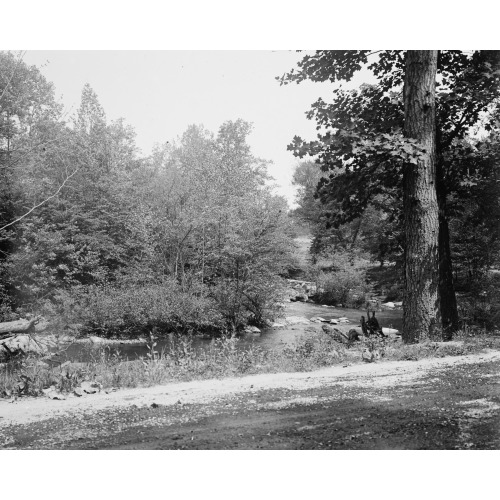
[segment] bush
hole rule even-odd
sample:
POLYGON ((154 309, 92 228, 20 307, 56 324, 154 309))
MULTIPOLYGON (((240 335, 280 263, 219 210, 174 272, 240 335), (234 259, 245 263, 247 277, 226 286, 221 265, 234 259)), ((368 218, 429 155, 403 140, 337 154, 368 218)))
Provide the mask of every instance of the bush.
POLYGON ((216 308, 214 301, 203 294, 203 290, 191 289, 187 291, 172 279, 159 284, 144 285, 139 287, 118 286, 89 287, 79 295, 80 311, 76 321, 84 325, 83 332, 107 337, 116 336, 123 336, 127 337, 143 335, 154 329, 160 332, 175 332, 184 333, 191 332, 218 333, 224 329, 223 317, 216 308))
POLYGON ((356 251, 350 252, 346 251, 342 252, 337 251, 329 254, 328 258, 324 257, 314 266, 309 269, 309 274, 310 278, 316 281, 317 287, 316 299, 322 303, 330 305, 334 305, 341 304, 345 307, 362 307, 365 303, 365 294, 369 291, 369 287, 367 279, 367 268, 369 264, 369 260, 362 254, 356 251))
POLYGON ((166 279, 159 283, 143 283, 137 285, 137 279, 131 280, 125 277, 121 282, 111 284, 74 287, 70 290, 59 290, 52 300, 46 300, 40 312, 46 317, 52 318, 51 325, 59 331, 72 324, 78 324, 81 335, 96 335, 106 337, 134 337, 146 335, 153 330, 159 333, 200 333, 216 336, 235 333, 248 324, 263 327, 268 320, 274 320, 281 311, 283 298, 284 280, 277 277, 248 280, 242 283, 236 283, 230 279, 223 279, 209 285, 203 285, 197 282, 181 285, 175 279, 166 279))
POLYGON ((401 301, 403 298, 403 285, 401 284, 395 284, 388 288, 385 294, 386 295, 385 300, 386 302, 391 301, 395 302, 396 301, 401 301))
POLYGON ((218 310, 224 318, 228 328, 231 332, 235 332, 248 324, 260 327, 264 326, 268 320, 273 321, 281 313, 286 287, 286 282, 276 276, 253 276, 252 278, 242 282, 237 282, 233 279, 220 279, 215 285, 210 288, 210 294, 214 299, 218 310))
POLYGON ((342 362, 346 356, 346 346, 340 344, 330 337, 312 330, 297 339, 295 346, 285 348, 281 354, 275 358, 280 360, 275 363, 279 366, 280 371, 307 371, 342 362))
POLYGON ((466 294, 457 297, 460 317, 463 323, 467 325, 479 327, 488 330, 497 330, 500 326, 500 305, 498 297, 500 297, 500 276, 484 274, 473 281, 470 287, 470 291, 466 294))

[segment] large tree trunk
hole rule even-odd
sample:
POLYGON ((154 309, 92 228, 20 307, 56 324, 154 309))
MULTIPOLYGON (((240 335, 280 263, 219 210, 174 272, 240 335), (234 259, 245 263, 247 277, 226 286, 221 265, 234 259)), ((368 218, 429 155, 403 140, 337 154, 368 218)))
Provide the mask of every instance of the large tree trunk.
POLYGON ((443 340, 451 340, 454 334, 459 328, 459 321, 456 297, 455 293, 450 245, 450 239, 448 221, 446 211, 446 197, 447 195, 443 169, 443 166, 439 161, 436 166, 437 184, 436 182, 439 211, 439 289, 440 309, 443 332, 443 340))
POLYGON ((437 66, 437 51, 408 51, 406 57, 406 68, 404 94, 405 116, 405 135, 409 138, 416 139, 421 147, 425 148, 426 153, 419 157, 417 164, 405 165, 403 176, 404 197, 405 257, 404 269, 405 273, 403 328, 403 340, 407 343, 415 343, 429 335, 439 321, 438 284, 438 206, 436 188, 435 153, 436 118, 435 107, 435 82, 437 66))

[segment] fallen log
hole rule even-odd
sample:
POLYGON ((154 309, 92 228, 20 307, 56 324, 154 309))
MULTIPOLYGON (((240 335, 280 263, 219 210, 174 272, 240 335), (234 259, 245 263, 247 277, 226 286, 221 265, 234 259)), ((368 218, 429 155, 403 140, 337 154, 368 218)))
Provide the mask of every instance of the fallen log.
POLYGON ((30 320, 24 319, 8 322, 0 323, 0 338, 8 337, 16 333, 30 333, 35 331, 35 325, 39 318, 34 318, 30 320))
POLYGON ((346 333, 330 325, 324 324, 322 326, 322 330, 328 335, 336 341, 340 343, 345 343, 349 341, 349 335, 346 333))

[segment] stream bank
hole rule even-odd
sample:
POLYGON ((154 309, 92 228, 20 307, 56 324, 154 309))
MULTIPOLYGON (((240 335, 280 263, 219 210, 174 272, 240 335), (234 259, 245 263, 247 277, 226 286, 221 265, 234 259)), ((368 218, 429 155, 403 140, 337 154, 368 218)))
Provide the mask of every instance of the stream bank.
MULTIPOLYGON (((361 315, 366 314, 362 310, 319 305, 309 302, 287 302, 284 306, 284 319, 278 319, 276 323, 280 326, 265 328, 257 333, 251 333, 241 336, 238 340, 237 348, 243 350, 253 347, 258 347, 266 351, 294 346, 308 329, 320 329, 321 325, 310 320, 319 317, 328 321, 342 317, 348 318, 349 326, 359 326, 361 315)), ((64 360, 69 359, 80 361, 85 361, 89 346, 102 347, 107 345, 125 358, 134 359, 148 354, 147 339, 124 340, 118 339, 110 341, 99 337, 92 337, 88 339, 82 339, 67 348, 64 355, 64 360)), ((400 330, 402 326, 402 310, 387 310, 376 313, 381 326, 400 330)), ((172 344, 172 337, 166 336, 157 339, 156 351, 169 350, 172 344)), ((198 349, 207 349, 212 341, 208 338, 194 337, 193 346, 198 349)))

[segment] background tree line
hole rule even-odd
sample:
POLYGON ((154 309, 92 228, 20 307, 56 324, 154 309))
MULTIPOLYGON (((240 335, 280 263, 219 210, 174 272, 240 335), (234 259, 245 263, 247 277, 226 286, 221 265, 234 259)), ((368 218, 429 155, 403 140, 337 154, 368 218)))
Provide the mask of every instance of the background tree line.
POLYGON ((35 67, 30 67, 12 53, 0 53, 0 172, 2 188, 0 203, 0 314, 3 321, 38 311, 59 318, 62 323, 82 323, 86 330, 104 334, 135 334, 155 328, 180 331, 234 332, 249 322, 259 325, 274 316, 283 295, 283 277, 291 258, 291 229, 285 200, 272 194, 265 161, 253 156, 246 141, 252 126, 241 120, 224 123, 215 135, 201 126, 192 126, 176 141, 156 146, 151 155, 143 156, 136 147, 134 130, 121 119, 109 123, 95 93, 88 84, 83 88, 80 106, 75 116, 68 117, 55 98, 54 88, 35 67))

